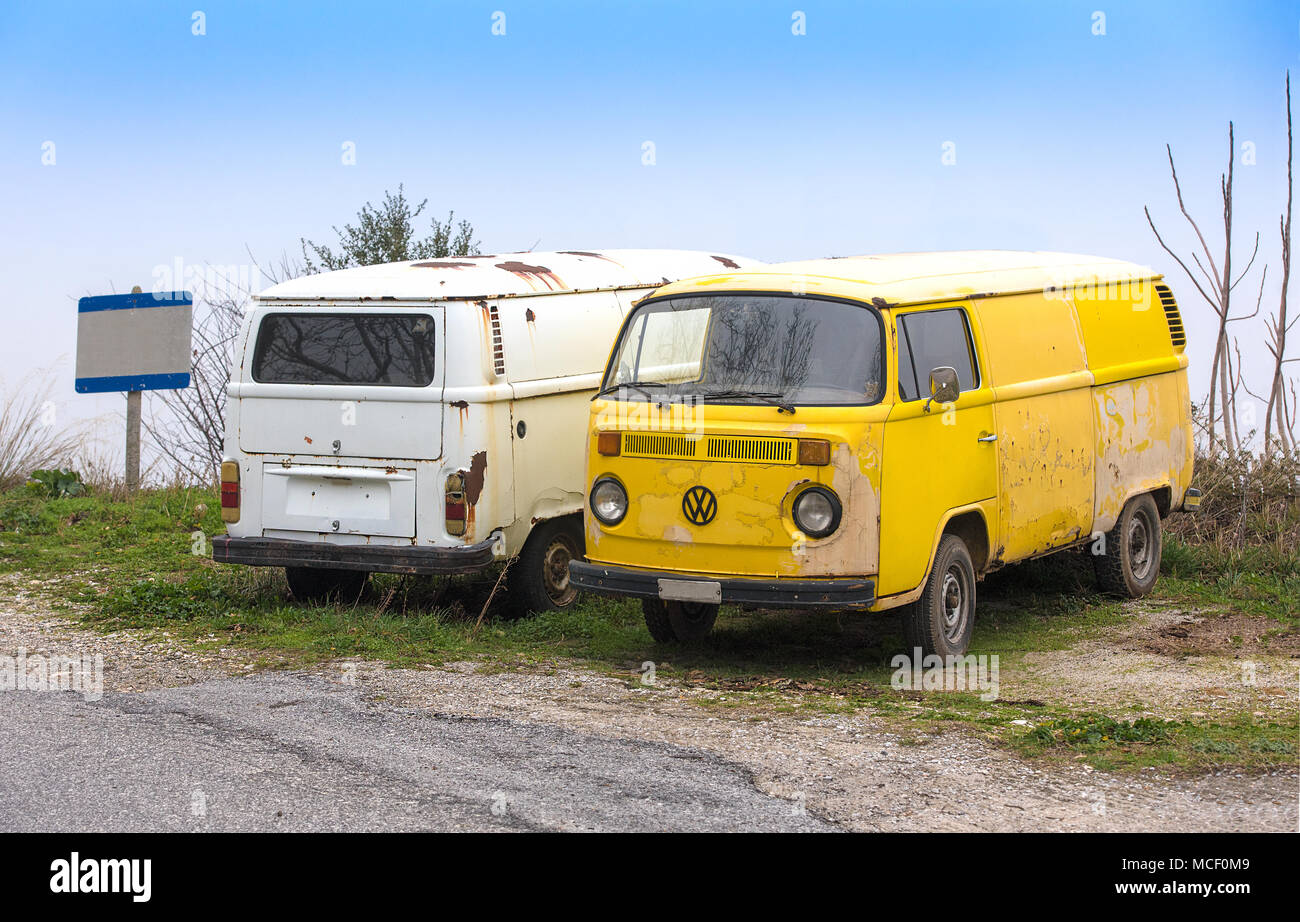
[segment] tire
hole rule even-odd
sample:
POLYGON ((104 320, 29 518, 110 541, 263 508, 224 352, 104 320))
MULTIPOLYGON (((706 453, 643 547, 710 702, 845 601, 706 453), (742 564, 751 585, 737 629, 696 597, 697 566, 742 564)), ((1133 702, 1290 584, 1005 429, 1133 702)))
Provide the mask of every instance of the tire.
POLYGON ((510 593, 517 611, 521 613, 541 613, 569 607, 578 597, 577 589, 570 582, 568 567, 569 561, 583 558, 584 544, 580 516, 568 516, 547 521, 534 528, 517 560, 511 566, 509 577, 510 593))
POLYGON ((1150 493, 1129 499, 1112 529, 1104 535, 1104 553, 1094 553, 1094 566, 1099 586, 1103 592, 1123 598, 1135 599, 1147 595, 1157 582, 1161 558, 1161 524, 1158 509, 1150 493))
POLYGON ((642 607, 647 627, 654 640, 659 643, 681 643, 690 644, 699 642, 709 634, 714 626, 719 609, 718 604, 669 601, 657 599, 642 599, 642 607))
POLYGON ((972 560, 964 540, 950 533, 941 539, 932 568, 926 579, 921 597, 902 612, 903 629, 909 656, 915 648, 920 648, 922 656, 937 655, 943 657, 965 655, 973 633, 976 604, 976 579, 972 560))
POLYGON ((365 589, 369 573, 364 571, 302 567, 285 567, 285 575, 294 601, 305 604, 337 601, 347 604, 355 603, 365 589))

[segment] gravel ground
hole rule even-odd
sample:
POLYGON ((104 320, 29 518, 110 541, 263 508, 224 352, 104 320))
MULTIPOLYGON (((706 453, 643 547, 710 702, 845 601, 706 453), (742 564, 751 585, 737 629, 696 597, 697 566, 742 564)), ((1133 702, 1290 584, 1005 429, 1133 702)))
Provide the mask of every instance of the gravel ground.
MULTIPOLYGON (((888 722, 874 717, 783 714, 749 707, 700 706, 726 693, 668 683, 651 687, 574 668, 541 673, 483 669, 472 664, 407 671, 345 661, 305 673, 258 673, 243 651, 218 648, 198 654, 167 641, 85 631, 43 609, 39 585, 5 577, 0 611, 0 653, 103 653, 105 697, 91 702, 73 693, 0 692, 0 740, 10 765, 28 766, 0 781, 0 829, 666 829, 1035 830, 1297 830, 1300 784, 1295 773, 1214 775, 1191 779, 1105 774, 1085 767, 1034 766, 961 731, 920 740, 901 737, 888 722), (193 792, 204 793, 206 816, 192 814, 193 792), (506 813, 490 812, 503 793, 506 813)), ((1042 687, 1074 672, 1081 682, 1069 692, 1080 701, 1154 701, 1156 709, 1197 707, 1192 692, 1213 698, 1209 675, 1233 676, 1241 664, 1216 658, 1174 662, 1149 653, 1084 644, 1072 654, 1042 654, 1043 679, 1026 678, 1026 687, 1042 687)), ((1278 687, 1294 663, 1266 663, 1278 687)), ((1262 684, 1248 692, 1269 707, 1272 685, 1262 684)), ((1276 706, 1295 708, 1288 694, 1276 706)))

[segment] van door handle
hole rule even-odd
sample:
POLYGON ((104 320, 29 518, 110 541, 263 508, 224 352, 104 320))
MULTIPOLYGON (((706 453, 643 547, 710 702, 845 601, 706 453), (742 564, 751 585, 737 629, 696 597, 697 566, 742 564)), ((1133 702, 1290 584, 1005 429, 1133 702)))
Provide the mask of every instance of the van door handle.
POLYGON ((984 434, 976 438, 978 442, 989 443, 997 441, 998 437, 996 434, 984 434))

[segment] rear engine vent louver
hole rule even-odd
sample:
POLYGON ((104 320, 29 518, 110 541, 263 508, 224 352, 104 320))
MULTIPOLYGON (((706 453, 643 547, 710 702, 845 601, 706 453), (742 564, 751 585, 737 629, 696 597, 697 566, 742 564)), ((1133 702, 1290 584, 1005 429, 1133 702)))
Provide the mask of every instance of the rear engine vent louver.
POLYGON ((1177 348, 1183 348, 1186 343, 1186 335, 1176 301, 1168 286, 1158 284, 1154 286, 1165 313, 1172 343, 1177 348))
POLYGON ((494 373, 499 376, 503 376, 506 371, 502 333, 497 303, 492 303, 489 307, 489 315, 494 373))

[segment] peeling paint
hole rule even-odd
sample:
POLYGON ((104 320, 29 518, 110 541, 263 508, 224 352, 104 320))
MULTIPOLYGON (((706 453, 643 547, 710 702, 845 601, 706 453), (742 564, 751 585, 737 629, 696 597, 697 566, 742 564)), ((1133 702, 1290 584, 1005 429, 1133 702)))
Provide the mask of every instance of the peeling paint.
POLYGON ((1094 531, 1107 531, 1113 526, 1128 499, 1137 493, 1170 486, 1178 497, 1191 481, 1190 447, 1184 413, 1179 412, 1180 391, 1179 372, 1118 382, 1095 390, 1096 449, 1099 462, 1096 483, 1094 531))

